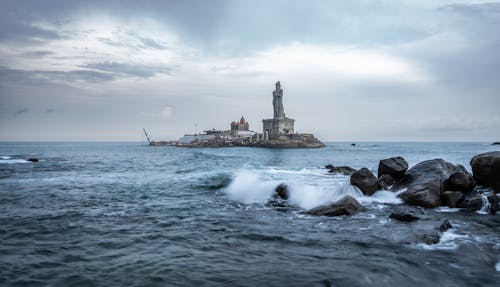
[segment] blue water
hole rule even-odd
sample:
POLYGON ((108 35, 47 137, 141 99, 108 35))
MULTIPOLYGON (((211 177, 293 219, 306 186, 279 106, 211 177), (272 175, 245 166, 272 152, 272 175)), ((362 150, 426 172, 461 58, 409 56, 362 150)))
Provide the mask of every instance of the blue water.
POLYGON ((434 225, 448 218, 454 227, 435 245, 403 242, 400 238, 414 234, 413 225, 390 220, 388 216, 399 201, 391 192, 378 192, 372 197, 363 197, 357 189, 349 185, 349 176, 327 174, 324 165, 347 165, 356 168, 367 167, 376 173, 379 159, 402 155, 411 166, 423 160, 439 158, 470 168, 469 161, 475 154, 500 149, 487 143, 362 143, 352 146, 348 143, 331 143, 324 149, 298 150, 283 150, 244 148, 199 149, 143 146, 139 143, 0 143, 0 286, 373 286, 497 286, 500 281, 500 216, 458 210, 436 209, 424 210, 425 221, 434 225), (304 210, 336 199, 345 194, 354 195, 368 210, 353 217, 328 218, 305 215, 304 210), (291 202, 297 207, 287 210, 265 206, 275 186, 283 181, 291 187, 291 202), (26 158, 39 158, 39 163, 25 162, 26 158))

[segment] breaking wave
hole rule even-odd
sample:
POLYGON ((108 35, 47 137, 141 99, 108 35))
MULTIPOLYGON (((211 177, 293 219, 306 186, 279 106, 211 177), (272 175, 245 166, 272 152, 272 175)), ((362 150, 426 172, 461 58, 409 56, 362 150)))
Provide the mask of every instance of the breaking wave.
POLYGON ((277 185, 284 183, 288 185, 290 197, 289 202, 304 209, 309 209, 338 200, 344 196, 349 195, 357 199, 363 204, 380 203, 398 204, 402 202, 394 193, 381 190, 369 197, 363 195, 360 190, 349 183, 348 177, 344 176, 340 176, 324 175, 317 171, 304 169, 296 171, 270 169, 266 170, 244 170, 237 172, 229 185, 223 189, 230 199, 248 204, 256 203, 265 204, 271 197, 277 185))

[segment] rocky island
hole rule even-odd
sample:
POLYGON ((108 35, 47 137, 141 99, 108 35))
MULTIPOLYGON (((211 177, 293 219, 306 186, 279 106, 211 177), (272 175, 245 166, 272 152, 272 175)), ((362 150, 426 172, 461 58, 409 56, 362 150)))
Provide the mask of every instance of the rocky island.
POLYGON ((283 90, 279 81, 278 81, 273 92, 273 105, 274 115, 272 119, 263 119, 263 128, 262 133, 253 132, 249 130, 249 125, 243 117, 237 122, 231 122, 231 130, 225 131, 209 130, 202 134, 186 135, 178 141, 151 141, 145 130, 146 137, 150 146, 172 146, 197 148, 216 147, 240 147, 238 146, 269 148, 320 148, 326 146, 312 134, 308 133, 296 133, 294 127, 295 120, 285 116, 283 101, 283 90))

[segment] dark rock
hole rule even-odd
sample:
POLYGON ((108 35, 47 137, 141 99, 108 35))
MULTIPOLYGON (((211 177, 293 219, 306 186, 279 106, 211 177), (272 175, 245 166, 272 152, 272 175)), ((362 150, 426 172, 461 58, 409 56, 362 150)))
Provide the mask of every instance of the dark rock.
POLYGON ((356 144, 354 143, 352 143, 351 146, 356 146, 356 144))
POLYGON ((27 161, 34 162, 39 162, 39 160, 35 158, 30 158, 28 159, 27 160, 27 161))
POLYGON ((289 192, 288 187, 286 184, 282 183, 275 188, 275 192, 273 195, 273 197, 277 197, 286 200, 289 198, 289 192))
POLYGON ((411 214, 407 213, 398 213, 392 212, 389 217, 395 219, 399 221, 406 222, 412 222, 420 219, 420 218, 411 214))
POLYGON ((494 194, 491 194, 487 196, 487 200, 488 199, 490 205, 489 210, 490 213, 493 214, 500 210, 500 200, 499 196, 494 194))
POLYGON ((496 151, 492 152, 489 152, 477 155, 472 158, 470 164, 471 164, 474 178, 478 184, 486 187, 490 187, 494 188, 498 192, 500 192, 500 151, 496 151))
POLYGON ((465 208, 472 211, 480 210, 483 206, 485 202, 485 201, 482 195, 478 193, 474 192, 471 193, 466 195, 463 200, 458 203, 458 207, 463 208, 465 208))
POLYGON ((451 174, 449 178, 445 181, 444 186, 444 190, 450 190, 455 191, 468 192, 472 191, 475 185, 475 181, 473 177, 470 173, 466 172, 464 172, 458 171, 460 172, 455 172, 451 174))
POLYGON ((442 204, 447 206, 451 208, 453 208, 457 207, 457 205, 464 196, 462 192, 460 191, 444 191, 441 195, 442 204))
POLYGON ((335 167, 333 165, 329 164, 324 167, 327 169, 332 169, 335 167))
POLYGON ((358 202, 359 201, 348 195, 335 202, 330 204, 319 206, 308 211, 307 213, 312 215, 321 216, 332 216, 353 215, 358 213, 366 209, 358 202))
POLYGON ((492 145, 500 145, 500 142, 493 142, 492 145))
POLYGON ((443 190, 443 182, 448 179, 451 174, 458 171, 466 172, 465 167, 458 165, 454 165, 441 159, 434 159, 422 162, 416 165, 407 171, 404 177, 393 185, 392 189, 396 191, 406 188, 407 189, 398 195, 405 203, 418 206, 433 208, 441 205, 441 193, 443 190))
POLYGON ((444 220, 438 228, 438 229, 441 233, 453 228, 453 227, 450 221, 446 219, 447 220, 444 220))
POLYGON ((380 161, 379 163, 378 170, 378 177, 380 178, 382 175, 387 174, 392 176, 396 181, 402 178, 407 170, 408 170, 408 163, 401 157, 394 157, 386 159, 380 161))
POLYGON ((439 243, 442 233, 448 230, 453 228, 452 224, 447 220, 444 220, 437 228, 430 230, 428 230, 417 236, 417 241, 421 243, 429 244, 430 245, 439 243))
POLYGON ((377 191, 378 189, 378 181, 371 171, 366 168, 361 168, 352 174, 350 179, 350 183, 358 187, 364 195, 371 195, 377 191))
POLYGON ((378 180, 378 185, 385 190, 388 190, 390 187, 395 181, 393 177, 391 175, 387 174, 383 174, 378 180))
POLYGON ((339 166, 337 167, 329 165, 330 167, 329 173, 337 173, 345 175, 352 175, 356 170, 350 167, 346 166, 339 166))

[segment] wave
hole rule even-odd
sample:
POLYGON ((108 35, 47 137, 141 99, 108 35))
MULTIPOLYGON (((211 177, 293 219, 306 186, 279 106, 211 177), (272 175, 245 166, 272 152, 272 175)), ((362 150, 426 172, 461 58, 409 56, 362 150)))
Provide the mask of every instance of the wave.
POLYGON ((15 158, 11 158, 8 156, 2 156, 1 155, 0 164, 15 164, 26 163, 30 163, 30 161, 23 159, 15 158))
POLYGON ((433 244, 431 245, 422 243, 418 244, 418 246, 426 250, 453 250, 458 248, 457 238, 458 239, 466 238, 469 236, 455 233, 453 228, 442 233, 439 241, 437 244, 433 244))
POLYGON ((363 204, 381 203, 396 204, 403 202, 392 192, 381 190, 369 197, 363 195, 360 190, 349 183, 348 177, 337 177, 323 174, 319 171, 303 169, 301 170, 284 170, 268 169, 266 170, 242 170, 236 173, 234 177, 227 187, 222 190, 224 191, 230 199, 247 204, 251 204, 255 203, 264 204, 270 199, 273 194, 276 187, 281 183, 285 183, 288 187, 290 197, 289 202, 304 209, 310 209, 325 204, 336 201, 346 195, 350 195, 358 200, 363 204))

